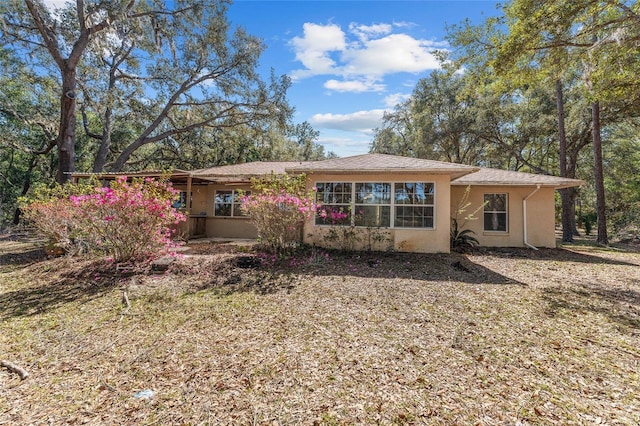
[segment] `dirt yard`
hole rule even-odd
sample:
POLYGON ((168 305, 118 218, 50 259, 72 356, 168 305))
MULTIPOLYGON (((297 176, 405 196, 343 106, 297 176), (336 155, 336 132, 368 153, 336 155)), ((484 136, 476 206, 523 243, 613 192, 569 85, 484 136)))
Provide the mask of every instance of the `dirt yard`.
POLYGON ((47 258, 37 241, 3 235, 0 239, 0 358, 25 369, 30 375, 25 381, 7 368, 0 368, 0 425, 53 424, 164 425, 289 424, 578 425, 587 424, 640 425, 640 252, 631 248, 599 248, 585 243, 553 250, 483 250, 468 254, 425 255, 407 254, 344 254, 308 251, 274 265, 258 266, 252 249, 231 244, 195 243, 161 276, 142 271, 121 275, 106 261, 71 258, 47 258))

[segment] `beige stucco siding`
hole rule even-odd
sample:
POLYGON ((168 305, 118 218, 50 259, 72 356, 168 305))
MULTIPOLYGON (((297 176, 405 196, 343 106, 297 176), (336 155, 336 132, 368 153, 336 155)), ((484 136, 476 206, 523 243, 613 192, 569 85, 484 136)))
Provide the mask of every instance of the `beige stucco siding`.
POLYGON ((206 235, 211 237, 232 238, 248 238, 253 239, 257 237, 257 230, 250 220, 237 218, 219 218, 212 217, 207 218, 206 231, 206 235))
MULTIPOLYGON (((208 196, 209 198, 208 189, 209 185, 204 184, 199 184, 197 185, 192 185, 191 189, 192 197, 192 202, 191 209, 187 209, 191 215, 199 215, 203 213, 206 215, 207 204, 208 196)), ((174 189, 181 191, 186 191, 187 189, 186 185, 174 185, 174 189)))
MULTIPOLYGON (((524 247, 523 206, 523 200, 537 189, 533 186, 524 187, 510 186, 472 186, 468 200, 470 204, 458 220, 459 225, 464 229, 470 229, 475 232, 474 236, 479 242, 481 246, 494 247, 524 247), (477 220, 464 220, 464 216, 472 212, 483 205, 484 195, 493 193, 500 194, 506 193, 508 199, 507 232, 484 231, 483 211, 481 208, 476 214, 477 220)), ((554 188, 542 187, 526 201, 527 213, 527 237, 528 243, 536 247, 555 247, 555 217, 554 188)), ((452 213, 459 205, 464 194, 466 187, 462 186, 451 186, 451 209, 452 213)))
MULTIPOLYGON (((187 216, 186 222, 182 223, 180 226, 179 232, 185 237, 197 235, 202 235, 204 232, 204 226, 206 219, 206 209, 208 193, 208 184, 191 185, 191 209, 188 204, 184 212, 187 216)), ((187 185, 174 185, 174 189, 185 192, 187 191, 187 185)))
MULTIPOLYGON (((215 191, 220 190, 226 191, 233 190, 250 190, 250 184, 242 186, 235 185, 209 184, 194 184, 192 187, 192 206, 189 210, 189 227, 191 235, 196 234, 196 221, 200 227, 200 221, 204 220, 204 235, 210 237, 233 238, 256 238, 258 232, 249 219, 241 217, 219 217, 215 216, 214 209, 215 191)), ((186 185, 176 185, 175 189, 182 191, 186 191, 186 185)), ((186 224, 182 227, 183 231, 187 229, 186 224)))
POLYGON ((257 238, 257 231, 255 227, 249 219, 242 217, 225 217, 215 216, 214 208, 215 192, 220 191, 241 190, 246 191, 250 191, 250 185, 234 185, 210 184, 208 187, 208 196, 206 234, 208 236, 226 238, 257 238))
MULTIPOLYGON (((450 198, 450 175, 420 174, 416 173, 376 174, 330 174, 312 173, 307 175, 307 184, 310 189, 318 182, 430 182, 435 183, 434 212, 434 229, 408 228, 393 228, 393 222, 391 227, 372 230, 365 228, 352 228, 357 235, 353 240, 350 248, 357 250, 383 250, 392 249, 397 251, 430 253, 449 252, 450 198)), ((305 242, 323 247, 341 248, 336 242, 327 238, 333 229, 340 234, 344 235, 346 227, 319 226, 315 225, 315 220, 311 219, 305 223, 304 236, 305 242)))

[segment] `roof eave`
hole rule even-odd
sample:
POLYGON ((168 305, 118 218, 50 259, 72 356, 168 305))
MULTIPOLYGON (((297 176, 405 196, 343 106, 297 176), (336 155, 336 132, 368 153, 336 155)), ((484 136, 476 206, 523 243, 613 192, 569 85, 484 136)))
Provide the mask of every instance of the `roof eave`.
POLYGON ((452 169, 417 169, 405 168, 363 169, 352 170, 342 169, 308 169, 296 168, 294 169, 286 169, 286 173, 327 174, 347 175, 356 174, 382 174, 405 173, 438 174, 447 174, 453 177, 458 178, 477 171, 480 169, 462 169, 458 168, 452 169))
POLYGON ((573 187, 581 186, 585 184, 584 181, 560 183, 538 182, 518 182, 496 181, 483 181, 467 182, 453 181, 450 185, 457 186, 500 186, 523 187, 531 187, 536 186, 553 188, 558 189, 563 189, 573 187))

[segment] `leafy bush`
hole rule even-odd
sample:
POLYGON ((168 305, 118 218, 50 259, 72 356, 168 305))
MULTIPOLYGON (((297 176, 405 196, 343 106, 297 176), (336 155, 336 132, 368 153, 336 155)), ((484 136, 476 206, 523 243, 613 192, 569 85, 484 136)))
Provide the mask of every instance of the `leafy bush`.
POLYGON ((591 235, 592 230, 594 224, 597 225, 597 216, 596 212, 591 212, 583 214, 580 218, 582 222, 584 227, 585 233, 587 236, 591 235))
POLYGON ((248 217, 251 218, 257 229, 259 240, 266 250, 277 255, 282 255, 296 248, 302 242, 302 232, 305 221, 313 217, 315 213, 312 191, 306 191, 305 175, 296 176, 284 175, 280 176, 273 174, 264 178, 252 180, 253 194, 241 198, 242 206, 248 217))
POLYGON ((111 256, 117 262, 142 259, 162 254, 175 247, 171 237, 175 230, 171 228, 186 220, 185 216, 170 206, 178 191, 172 189, 171 184, 150 179, 127 182, 126 177, 120 177, 108 187, 91 187, 67 184, 63 187, 37 191, 32 199, 27 200, 23 208, 26 219, 53 242, 73 255, 82 252, 105 254, 111 256))
POLYGON ((481 204, 468 214, 463 215, 471 206, 471 202, 469 202, 471 186, 467 186, 464 193, 454 211, 454 215, 451 219, 450 240, 450 249, 459 251, 467 249, 471 249, 479 245, 479 241, 471 234, 475 234, 475 232, 469 229, 463 229, 467 220, 471 220, 475 221, 479 218, 476 215, 479 211, 483 209, 487 202, 481 204), (462 215, 462 223, 459 224, 458 219, 462 215))
POLYGON ((615 239, 622 241, 640 241, 640 202, 629 203, 624 211, 614 212, 611 216, 611 224, 613 228, 615 239))
POLYGON ((472 235, 474 231, 467 229, 459 229, 457 219, 453 218, 451 223, 450 240, 450 246, 451 250, 460 250, 471 249, 479 245, 479 241, 472 235))

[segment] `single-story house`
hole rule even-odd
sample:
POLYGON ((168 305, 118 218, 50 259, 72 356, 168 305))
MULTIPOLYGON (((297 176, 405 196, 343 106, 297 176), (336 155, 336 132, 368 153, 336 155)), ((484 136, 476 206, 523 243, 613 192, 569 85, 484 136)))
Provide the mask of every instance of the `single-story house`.
MULTIPOLYGON (((481 246, 504 247, 555 247, 555 190, 582 185, 583 181, 552 176, 483 168, 451 163, 381 154, 365 154, 349 157, 307 162, 255 162, 189 171, 175 171, 171 176, 175 188, 182 192, 176 206, 189 212, 189 225, 185 231, 194 236, 233 238, 255 238, 258 232, 241 210, 237 195, 239 191, 251 192, 250 178, 274 174, 305 174, 308 188, 316 188, 316 200, 321 207, 315 217, 305 223, 303 236, 305 243, 336 247, 339 237, 351 239, 350 247, 357 249, 392 250, 423 253, 449 252, 452 219, 456 218, 460 227, 471 230, 481 246), (465 218, 474 212, 475 218, 465 218)), ((75 173, 75 180, 91 174, 75 173)), ((152 174, 137 173, 144 177, 152 174)))

